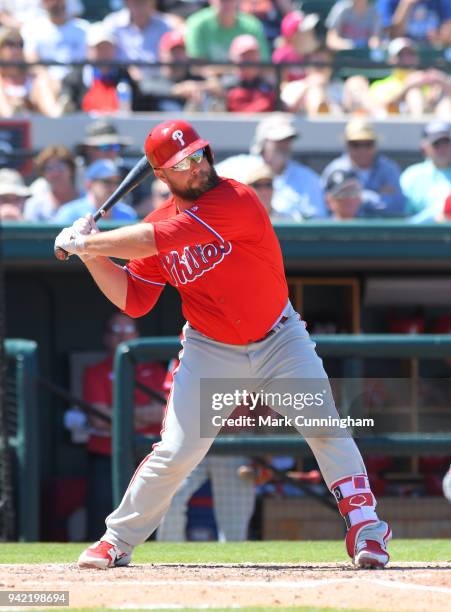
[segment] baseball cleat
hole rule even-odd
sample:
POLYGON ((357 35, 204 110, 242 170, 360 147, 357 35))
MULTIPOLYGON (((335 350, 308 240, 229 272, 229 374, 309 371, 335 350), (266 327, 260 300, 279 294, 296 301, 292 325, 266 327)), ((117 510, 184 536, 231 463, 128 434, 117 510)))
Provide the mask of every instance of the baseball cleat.
POLYGON ((383 569, 387 564, 390 558, 388 552, 382 547, 380 543, 374 540, 363 540, 357 543, 356 552, 353 562, 355 566, 362 569, 383 569))
POLYGON ((84 551, 80 556, 77 563, 78 567, 84 569, 101 569, 105 570, 117 566, 125 566, 129 564, 131 560, 131 554, 123 552, 116 546, 106 541, 98 541, 84 551))

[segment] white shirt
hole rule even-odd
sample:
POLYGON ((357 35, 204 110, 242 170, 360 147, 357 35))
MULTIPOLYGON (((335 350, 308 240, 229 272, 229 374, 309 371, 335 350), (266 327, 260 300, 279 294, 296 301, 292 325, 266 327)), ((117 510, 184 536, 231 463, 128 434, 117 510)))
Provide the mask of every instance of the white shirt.
MULTIPOLYGON (((41 59, 45 61, 53 60, 64 63, 82 61, 86 59, 86 32, 89 25, 87 21, 77 18, 70 19, 62 25, 58 26, 52 23, 46 14, 38 18, 26 22, 21 30, 25 45, 25 54, 34 53, 41 59)), ((60 81, 72 68, 66 67, 53 66, 48 68, 52 78, 60 81)))

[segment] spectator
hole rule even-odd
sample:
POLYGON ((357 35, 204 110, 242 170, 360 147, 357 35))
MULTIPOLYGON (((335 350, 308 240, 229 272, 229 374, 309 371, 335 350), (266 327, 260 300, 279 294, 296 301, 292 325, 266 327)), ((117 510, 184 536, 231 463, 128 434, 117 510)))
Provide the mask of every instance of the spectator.
POLYGON ((424 129, 421 144, 425 158, 423 162, 412 165, 405 169, 401 176, 401 186, 407 199, 408 213, 413 216, 411 221, 415 223, 434 221, 442 214, 446 199, 451 191, 451 131, 449 123, 438 121, 427 123, 424 129))
POLYGON ((282 84, 281 99, 289 111, 295 113, 303 113, 310 117, 325 113, 337 115, 344 113, 342 108, 344 92, 344 86, 342 81, 338 79, 332 80, 332 70, 333 55, 331 51, 324 47, 315 51, 308 56, 304 78, 282 84), (312 65, 307 64, 312 61, 312 65))
MULTIPOLYGON (((152 94, 156 100, 157 110, 165 112, 187 110, 191 111, 204 110, 213 110, 210 103, 214 100, 210 97, 209 88, 210 82, 205 81, 202 76, 193 73, 186 63, 188 59, 186 52, 184 37, 181 32, 173 30, 165 33, 160 39, 159 54, 160 61, 169 64, 162 67, 159 75, 152 80, 152 94)), ((215 89, 218 86, 215 81, 215 89)))
MULTIPOLYGON (((104 20, 105 28, 114 35, 117 47, 117 59, 124 62, 145 62, 149 64, 153 64, 158 61, 158 57, 160 40, 164 33, 172 29, 163 15, 157 13, 154 0, 125 0, 125 7, 108 15, 104 20)), ((156 68, 131 65, 127 70, 137 89, 135 93, 133 110, 152 110, 149 106, 149 94, 151 90, 151 80, 159 72, 156 68)))
POLYGON ((107 31, 102 23, 96 23, 89 26, 87 33, 87 60, 94 62, 106 61, 105 65, 100 64, 95 66, 89 65, 73 68, 63 80, 61 97, 64 101, 65 112, 79 111, 101 113, 115 113, 120 110, 117 89, 118 82, 126 82, 132 84, 126 68, 109 66, 108 62, 114 61, 116 56, 116 46, 113 34, 107 31))
POLYGON ((328 164, 322 175, 323 186, 327 183, 329 176, 336 170, 348 171, 353 170, 357 175, 364 190, 364 199, 368 206, 372 206, 372 215, 377 216, 399 217, 405 215, 405 201, 400 184, 400 169, 396 163, 378 152, 377 145, 377 136, 371 124, 364 119, 357 118, 350 121, 346 126, 345 130, 346 152, 328 164))
MULTIPOLYGON (((36 19, 42 16, 45 12, 42 6, 41 0, 2 0, 0 4, 0 24, 5 27, 14 28, 21 28, 27 20, 36 19)), ((84 8, 82 0, 66 0, 67 14, 71 17, 79 16, 84 13, 84 8)))
POLYGON ((24 216, 29 221, 38 222, 51 221, 60 207, 80 196, 75 184, 76 165, 74 157, 70 150, 61 145, 50 145, 42 150, 35 159, 35 165, 38 176, 39 189, 34 182, 33 196, 26 201, 24 216))
POLYGON ((292 11, 283 18, 281 25, 281 35, 276 48, 272 55, 272 62, 275 64, 286 63, 294 65, 282 70, 282 81, 289 81, 304 78, 305 74, 305 69, 303 65, 305 56, 315 51, 319 46, 319 42, 316 36, 315 28, 319 21, 319 16, 316 14, 305 14, 299 11, 292 11))
MULTIPOLYGON (((257 66, 239 66, 235 75, 228 75, 223 78, 222 83, 226 91, 226 101, 227 111, 252 113, 259 112, 269 112, 275 110, 276 97, 274 85, 270 81, 265 70, 257 66)), ((249 34, 243 34, 234 39, 230 48, 230 60, 237 64, 249 62, 261 62, 261 56, 259 42, 255 37, 249 34)))
POLYGON ((255 167, 250 169, 246 175, 243 182, 253 188, 271 219, 272 222, 285 221, 293 221, 294 219, 290 214, 276 211, 272 206, 272 200, 274 191, 273 184, 274 175, 270 167, 264 163, 260 163, 255 167))
MULTIPOLYGON (((31 112, 35 112, 52 117, 56 117, 62 112, 53 91, 47 71, 34 71, 30 68, 10 65, 0 66, 0 116, 6 118, 21 114, 27 114, 31 112)), ((24 42, 18 29, 5 28, 0 31, 0 62, 24 62, 23 48, 24 42)))
POLYGON ((290 214, 297 220, 324 217, 326 213, 322 192, 318 175, 307 167, 294 160, 292 148, 294 140, 299 136, 291 116, 280 113, 274 113, 258 123, 251 152, 255 154, 259 154, 270 167, 274 174, 274 188, 273 207, 276 211, 290 214))
POLYGON ((199 11, 188 18, 186 29, 186 44, 188 56, 192 58, 223 62, 227 62, 229 58, 229 51, 232 41, 238 36, 244 34, 250 34, 256 37, 259 42, 262 60, 266 62, 269 61, 269 50, 261 22, 255 16, 239 11, 237 0, 210 0, 210 6, 199 11))
POLYGON ((124 149, 133 142, 130 138, 120 135, 115 125, 108 120, 102 118, 88 123, 85 130, 85 138, 77 147, 77 151, 85 160, 87 165, 99 159, 110 159, 119 163, 120 156, 124 149))
POLYGON ((242 12, 253 15, 260 20, 263 26, 266 39, 269 41, 271 47, 273 47, 274 42, 279 35, 282 16, 286 14, 291 10, 293 5, 292 0, 239 0, 239 7, 242 12))
POLYGON ((352 170, 335 170, 329 174, 325 187, 325 196, 332 220, 345 221, 356 218, 358 216, 364 216, 362 213, 363 206, 362 187, 356 173, 352 170))
POLYGON ((218 174, 244 182, 249 171, 264 162, 270 167, 274 175, 273 183, 274 191, 272 202, 273 209, 278 213, 284 213, 289 215, 297 221, 313 218, 321 218, 327 216, 320 180, 317 174, 309 168, 293 159, 293 142, 299 136, 292 116, 285 113, 273 113, 260 121, 256 129, 250 155, 239 155, 230 157, 216 165, 218 174))
MULTIPOLYGON (((42 0, 42 7, 45 12, 40 18, 27 20, 22 29, 22 33, 25 44, 24 50, 26 59, 31 62, 44 61, 54 61, 65 63, 85 61, 86 57, 86 31, 89 23, 81 19, 69 17, 66 7, 66 0, 42 0)), ((59 95, 62 79, 70 72, 70 67, 58 66, 51 66, 49 70, 55 93, 59 95)))
POLYGON ((402 37, 408 37, 422 44, 428 43, 435 44, 439 43, 450 44, 450 41, 441 41, 441 32, 451 20, 451 3, 447 0, 377 0, 377 7, 382 19, 382 24, 391 38, 402 37))
POLYGON ((32 193, 25 184, 23 179, 19 172, 15 170, 3 167, 0 171, 0 223, 3 221, 24 221, 23 211, 26 198, 32 193))
MULTIPOLYGON (((94 214, 119 185, 121 179, 119 166, 111 160, 107 159, 99 159, 91 164, 87 169, 85 174, 86 182, 86 195, 73 201, 63 205, 56 213, 53 220, 57 223, 69 225, 79 218, 84 216, 89 213, 94 214)), ((137 214, 133 208, 122 202, 117 202, 102 219, 107 219, 113 221, 132 221, 137 218, 137 214)))
POLYGON ((151 185, 150 194, 142 199, 135 207, 136 212, 140 218, 143 218, 152 211, 162 207, 166 202, 170 196, 170 193, 166 184, 158 178, 154 178, 151 185))
MULTIPOLYGON (((92 539, 104 526, 104 519, 112 510, 111 457, 111 424, 97 417, 90 417, 91 433, 87 446, 88 454, 88 494, 88 532, 87 537, 92 539)), ((133 340, 139 336, 135 321, 123 313, 115 312, 107 321, 103 341, 108 353, 107 358, 85 369, 83 383, 83 399, 90 403, 107 416, 112 415, 112 390, 113 358, 117 347, 121 342, 133 340)), ((136 389, 134 397, 134 427, 136 432, 158 435, 161 428, 163 402, 154 398, 140 389, 136 389)), ((157 362, 149 362, 136 365, 136 378, 138 382, 163 396, 163 384, 165 376, 165 368, 157 362)))
POLYGON ((327 45, 330 49, 336 51, 359 48, 377 48, 380 43, 380 17, 375 7, 369 4, 368 0, 339 0, 332 7, 325 24, 328 30, 326 39, 327 45))
POLYGON ((450 95, 451 91, 451 79, 446 73, 432 68, 425 70, 416 70, 419 60, 416 48, 413 42, 407 38, 396 38, 389 43, 388 50, 388 62, 397 66, 387 78, 373 82, 369 90, 371 96, 375 104, 385 113, 402 113, 419 117, 426 113, 435 113, 441 116, 449 116, 451 109, 450 95))

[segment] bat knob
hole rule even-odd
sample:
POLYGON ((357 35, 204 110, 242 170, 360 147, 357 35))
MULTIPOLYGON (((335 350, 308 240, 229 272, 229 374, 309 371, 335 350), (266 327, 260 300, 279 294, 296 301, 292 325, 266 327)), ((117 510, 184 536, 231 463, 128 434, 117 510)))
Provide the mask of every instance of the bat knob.
POLYGON ((57 259, 61 261, 65 261, 69 259, 70 254, 63 249, 59 247, 55 247, 54 250, 54 254, 56 258, 57 259))

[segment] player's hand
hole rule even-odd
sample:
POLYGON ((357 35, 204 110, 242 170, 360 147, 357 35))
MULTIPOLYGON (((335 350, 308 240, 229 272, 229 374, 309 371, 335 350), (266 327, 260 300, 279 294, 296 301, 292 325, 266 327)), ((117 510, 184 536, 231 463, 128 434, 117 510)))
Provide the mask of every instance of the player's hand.
POLYGON ((76 233, 83 235, 87 235, 99 233, 99 229, 94 219, 93 215, 89 213, 83 217, 79 218, 73 223, 72 227, 76 233))
POLYGON ((55 240, 55 249, 59 248, 64 250, 70 255, 75 254, 80 255, 85 253, 85 236, 75 231, 73 227, 65 228, 58 234, 55 240))

